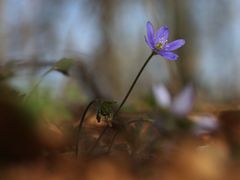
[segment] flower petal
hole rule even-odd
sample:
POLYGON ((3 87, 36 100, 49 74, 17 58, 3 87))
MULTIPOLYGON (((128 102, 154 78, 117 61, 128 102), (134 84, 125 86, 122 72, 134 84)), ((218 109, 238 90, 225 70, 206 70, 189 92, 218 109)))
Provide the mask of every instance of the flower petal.
POLYGON ((185 44, 185 40, 183 39, 179 39, 177 40, 176 40, 167 44, 164 44, 166 45, 162 48, 166 51, 172 51, 177 49, 181 47, 185 44))
POLYGON ((165 59, 170 60, 177 60, 179 56, 176 54, 172 52, 166 51, 160 51, 157 53, 165 58, 165 59))
POLYGON ((148 41, 153 47, 154 45, 154 30, 153 26, 149 20, 146 25, 147 31, 148 41))
POLYGON ((167 89, 163 84, 158 84, 160 85, 154 85, 153 88, 153 93, 155 98, 158 105, 164 108, 166 108, 170 107, 171 102, 171 98, 170 94, 167 89))
POLYGON ((149 47, 153 50, 155 49, 153 44, 150 43, 146 37, 147 36, 144 36, 145 40, 145 41, 149 47))
POLYGON ((164 43, 168 40, 169 32, 169 28, 168 27, 164 25, 165 26, 161 26, 156 33, 156 42, 155 40, 156 45, 158 43, 166 44, 164 43))
POLYGON ((190 84, 184 88, 180 94, 176 97, 174 99, 171 106, 171 110, 174 114, 178 115, 183 116, 190 112, 193 106, 193 104, 195 97, 195 92, 193 87, 192 84, 190 84))

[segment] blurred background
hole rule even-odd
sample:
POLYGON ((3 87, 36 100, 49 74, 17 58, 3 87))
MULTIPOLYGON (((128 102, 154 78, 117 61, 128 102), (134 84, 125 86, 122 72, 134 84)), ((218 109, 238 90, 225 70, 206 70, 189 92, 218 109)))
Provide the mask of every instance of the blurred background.
POLYGON ((84 179, 100 179, 107 175, 112 179, 134 179, 124 178, 124 174, 140 174, 138 180, 150 175, 156 177, 151 179, 204 179, 232 179, 235 175, 239 180, 240 138, 240 114, 239 110, 240 90, 240 50, 240 20, 240 0, 95 0, 0 0, 0 165, 0 169, 10 163, 38 160, 40 156, 45 162, 36 163, 33 168, 31 163, 21 170, 11 169, 9 174, 15 178, 6 178, 1 172, 0 179, 25 179, 45 179, 45 175, 53 179, 72 179, 86 174, 84 179), (76 144, 76 132, 82 112, 88 102, 96 97, 102 97, 120 102, 151 51, 144 41, 147 21, 151 21, 156 29, 165 24, 170 28, 170 41, 181 38, 186 39, 186 45, 175 52, 180 56, 178 61, 168 61, 159 56, 154 56, 144 71, 128 101, 124 108, 119 126, 110 129, 95 150, 89 163, 73 162, 75 149, 80 149, 83 157, 90 152, 106 122, 96 123, 96 112, 109 115, 104 110, 112 107, 104 107, 100 102, 90 110, 83 125, 81 135, 79 127, 80 142, 76 144), (152 88, 163 83, 169 91, 161 91, 166 106, 158 107, 152 88), (107 153, 117 157, 117 164, 99 159, 95 154, 107 153), (203 133, 196 137, 198 141, 188 142, 188 137, 195 133, 187 130, 192 124, 188 118, 196 124, 193 130, 203 133), (193 88, 182 91, 190 83, 194 84, 198 94, 192 111, 191 111, 194 94, 193 88), (176 107, 189 111, 177 115, 176 107), (116 137, 120 129, 121 137, 113 142, 116 137), (56 63, 65 58, 65 64, 56 63), (112 144, 115 151, 110 152, 112 144), (26 171, 33 176, 26 176, 26 171), (53 178, 54 171, 58 178, 53 178), (53 67, 54 71, 48 71, 53 67))
POLYGON ((54 62, 64 57, 72 58, 78 62, 78 66, 72 68, 69 78, 57 72, 51 72, 39 86, 46 89, 51 95, 84 102, 96 96, 102 96, 118 100, 122 98, 137 72, 151 52, 143 40, 146 30, 145 25, 148 20, 157 28, 164 24, 170 27, 170 41, 180 38, 186 39, 186 45, 177 52, 180 56, 180 61, 170 62, 159 56, 155 56, 144 72, 134 91, 132 98, 150 93, 153 85, 163 83, 177 91, 190 82, 194 82, 203 98, 214 100, 236 100, 239 96, 240 87, 239 54, 240 39, 239 32, 240 23, 239 18, 239 10, 240 2, 236 0, 203 0, 199 1, 195 0, 116 0, 40 0, 36 1, 28 0, 0 0, 0 62, 2 71, 7 67, 14 67, 13 74, 7 81, 23 93, 27 93, 44 72, 48 70, 54 62))

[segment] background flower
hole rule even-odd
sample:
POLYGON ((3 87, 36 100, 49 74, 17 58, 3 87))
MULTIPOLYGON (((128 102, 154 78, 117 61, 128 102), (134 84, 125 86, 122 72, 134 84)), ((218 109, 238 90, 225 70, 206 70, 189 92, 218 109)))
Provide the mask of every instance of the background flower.
POLYGON ((153 88, 153 93, 156 100, 157 104, 163 108, 169 109, 169 111, 176 115, 181 116, 183 116, 190 112, 192 108, 195 96, 195 93, 192 85, 189 85, 184 88, 175 98, 172 98, 169 92, 165 86, 161 84, 159 85, 154 85, 153 88))

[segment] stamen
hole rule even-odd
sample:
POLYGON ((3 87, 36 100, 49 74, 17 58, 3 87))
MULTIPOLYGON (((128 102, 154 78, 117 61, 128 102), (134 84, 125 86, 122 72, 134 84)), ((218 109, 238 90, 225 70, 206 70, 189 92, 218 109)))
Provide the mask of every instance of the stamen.
POLYGON ((158 49, 162 49, 163 45, 162 43, 157 43, 155 47, 158 49))
POLYGON ((168 41, 169 40, 165 40, 165 42, 164 43, 160 42, 156 44, 155 48, 159 50, 163 48, 166 43, 167 45, 168 41))

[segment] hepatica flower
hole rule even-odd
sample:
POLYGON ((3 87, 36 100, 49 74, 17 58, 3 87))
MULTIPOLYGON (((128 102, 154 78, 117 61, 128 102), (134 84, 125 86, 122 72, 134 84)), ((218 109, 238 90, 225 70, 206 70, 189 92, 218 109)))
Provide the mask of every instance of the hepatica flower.
POLYGON ((164 85, 160 84, 158 85, 154 85, 153 88, 153 93, 156 101, 159 106, 170 111, 173 114, 177 116, 182 116, 182 117, 188 114, 191 110, 192 109, 195 97, 195 92, 193 86, 190 84, 185 87, 176 97, 171 97, 170 93, 164 85))
POLYGON ((147 31, 147 38, 145 35, 145 40, 147 44, 156 54, 160 55, 166 59, 171 60, 177 60, 179 56, 176 54, 171 51, 173 51, 181 47, 185 44, 185 40, 183 39, 179 39, 168 43, 169 30, 167 26, 162 26, 156 31, 154 31, 153 25, 148 21, 146 25, 147 31))

